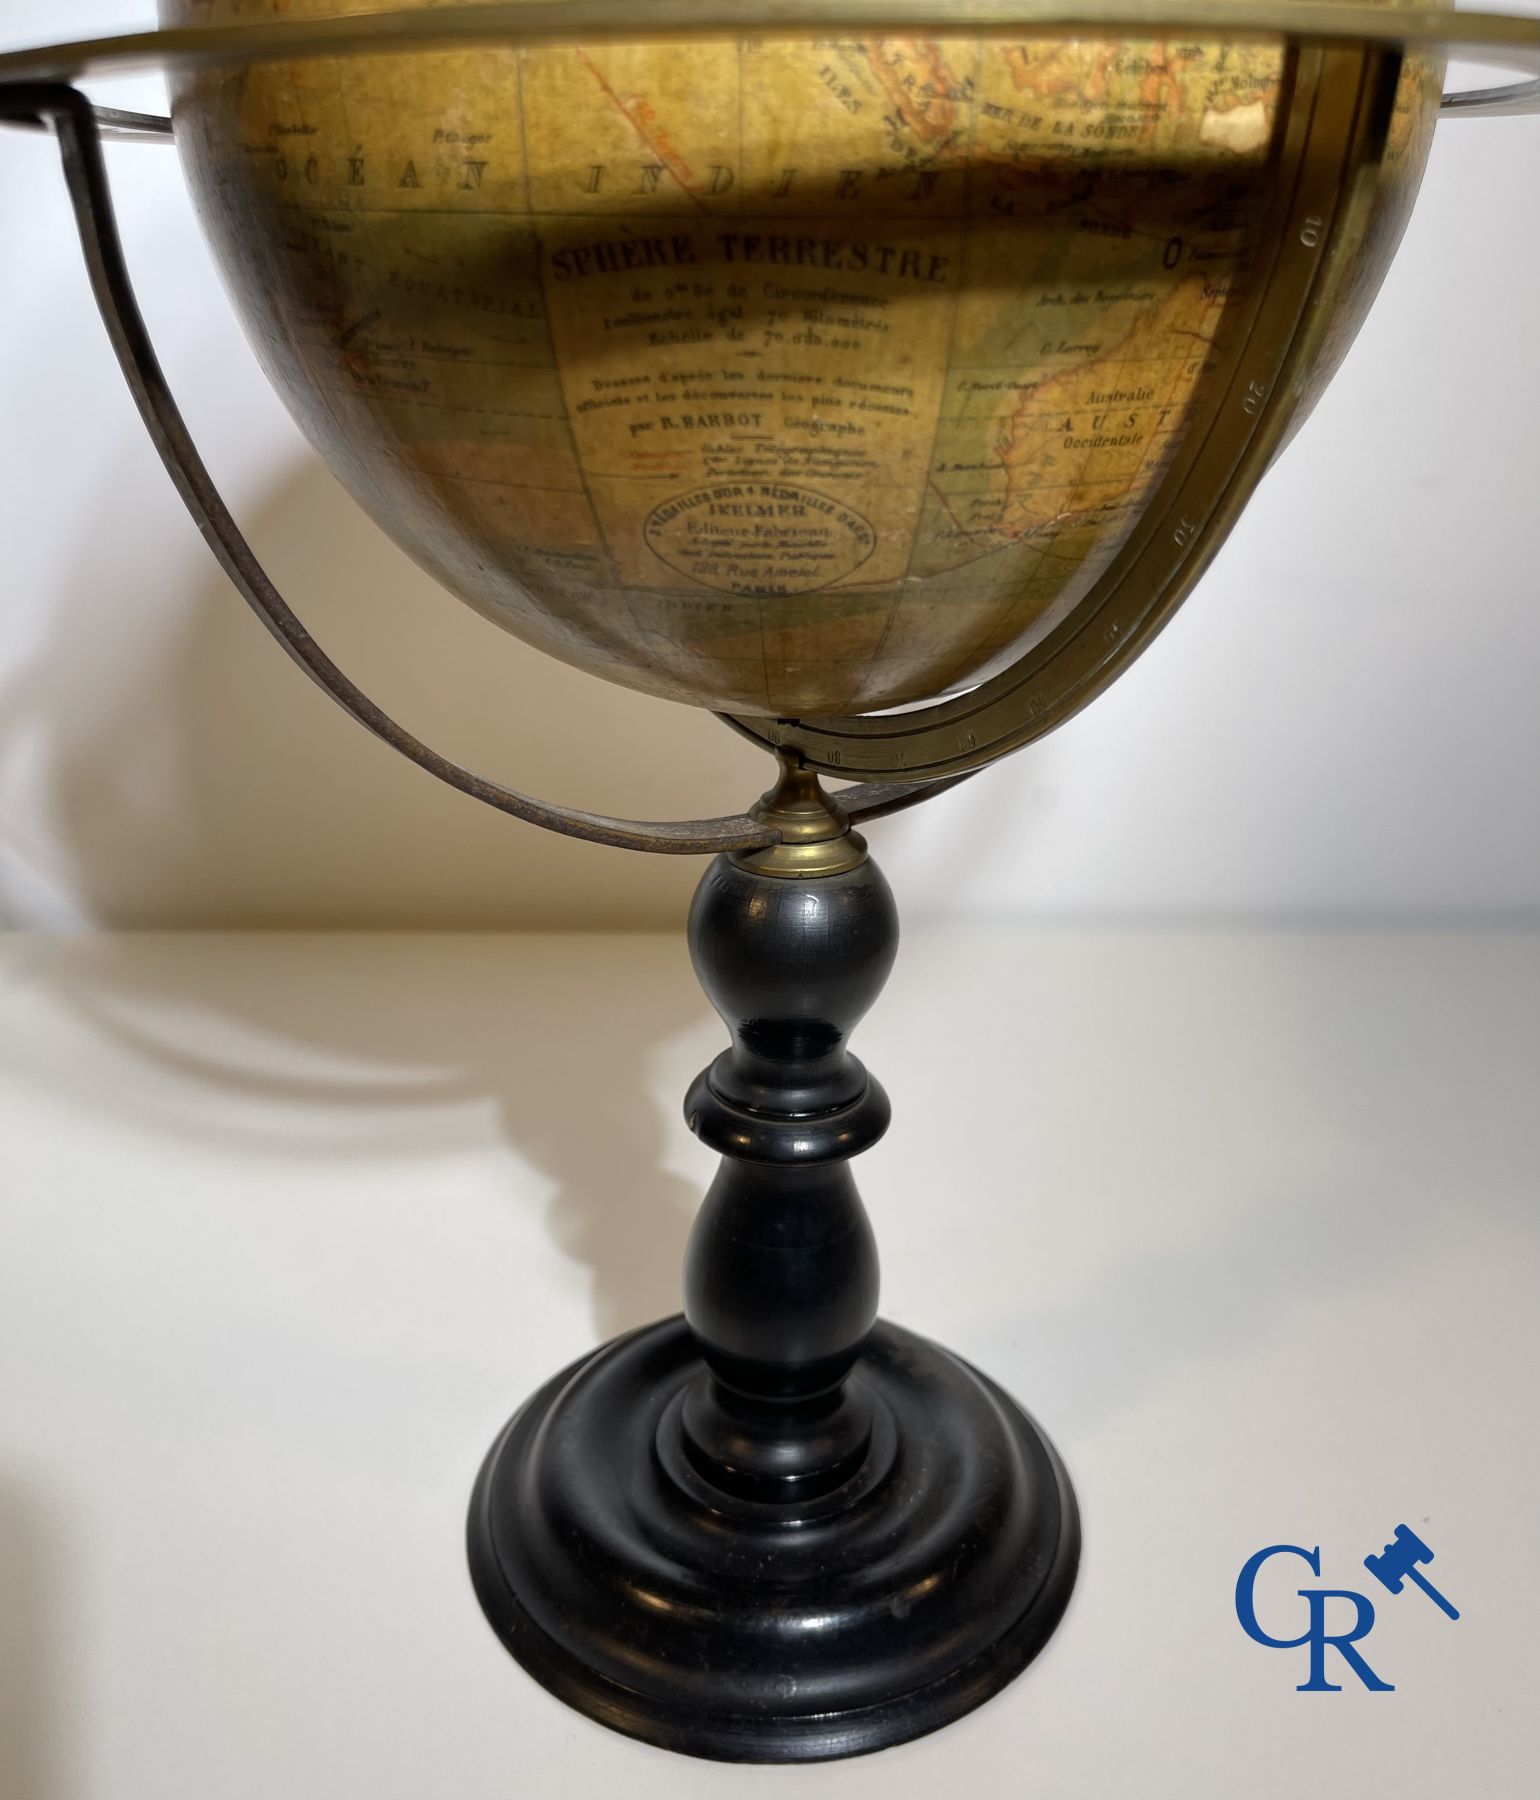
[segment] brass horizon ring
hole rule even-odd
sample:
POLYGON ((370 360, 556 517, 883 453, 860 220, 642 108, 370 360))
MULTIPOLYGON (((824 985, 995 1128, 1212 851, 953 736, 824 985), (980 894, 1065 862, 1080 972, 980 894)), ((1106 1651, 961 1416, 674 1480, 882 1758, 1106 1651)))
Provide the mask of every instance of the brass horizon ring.
POLYGON ((650 0, 643 25, 632 0, 506 0, 502 4, 402 8, 339 18, 150 30, 0 53, 0 84, 66 81, 155 70, 170 73, 288 58, 386 54, 479 46, 534 47, 574 42, 684 42, 732 37, 793 38, 812 30, 883 36, 901 33, 1005 37, 1209 35, 1230 40, 1386 48, 1440 55, 1521 71, 1527 78, 1497 87, 1446 92, 1441 110, 1465 117, 1540 113, 1540 17, 1439 7, 1391 8, 1311 0, 1044 0, 1042 4, 961 0, 801 0, 650 0))

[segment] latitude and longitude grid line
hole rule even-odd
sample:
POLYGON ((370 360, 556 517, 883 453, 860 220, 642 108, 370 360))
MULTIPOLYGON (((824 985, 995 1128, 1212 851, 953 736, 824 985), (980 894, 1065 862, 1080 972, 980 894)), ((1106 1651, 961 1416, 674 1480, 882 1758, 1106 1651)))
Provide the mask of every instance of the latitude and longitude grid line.
MULTIPOLYGON (((734 66, 736 79, 737 123, 737 158, 740 186, 738 201, 738 216, 741 222, 746 216, 745 207, 746 190, 741 186, 741 178, 746 168, 744 128, 744 98, 743 45, 740 39, 734 46, 734 66)), ((770 663, 765 614, 765 601, 763 596, 755 596, 760 654, 761 679, 766 707, 773 710, 773 702, 770 690, 770 663)))
MULTIPOLYGON (((561 422, 565 426, 573 465, 587 506, 595 535, 608 567, 611 592, 619 598, 635 630, 644 642, 652 642, 655 635, 636 614, 627 590, 620 580, 619 567, 594 498, 579 449, 572 417, 572 405, 550 323, 550 307, 542 269, 540 287, 551 354, 563 406, 561 422)), ((527 133, 527 109, 525 97, 525 74, 526 52, 520 48, 515 50, 518 131, 524 174, 527 209, 533 217, 533 190, 527 133)), ((606 653, 612 655, 607 644, 606 653)))
MULTIPOLYGON (((1110 488, 1115 480, 1121 482, 1116 492, 1095 504, 1115 512, 1126 512, 1137 500, 1136 491, 1141 481, 1158 480, 1171 460, 1171 439, 1185 434, 1191 420, 1182 417, 1173 425, 1158 425, 1148 434, 1136 467, 1129 476, 1092 484, 1096 488, 1110 488)), ((1126 354, 1112 360, 1108 366, 1115 371, 1153 365, 1172 372, 1171 385, 1162 401, 1150 408, 1160 419, 1175 410, 1175 397, 1182 380, 1182 366, 1194 359, 1190 351, 1175 356, 1137 357, 1126 354)), ((1039 553, 1045 559, 1070 563, 1088 571, 1094 565, 1104 566, 1117 551, 1117 544, 1108 546, 1094 545, 1083 557, 1065 556, 1047 547, 1039 553)), ((1055 483, 1033 480, 1032 494, 1085 490, 1087 474, 1098 451, 1094 444, 1088 447, 1077 480, 1055 483)), ((1072 405, 1041 414, 1013 415, 1013 423, 1031 426, 1034 422, 1064 416, 1072 421, 1079 408, 1072 405)), ((1221 321, 1228 308, 1224 295, 1207 302, 1204 322, 1218 315, 1221 321)), ((947 487, 949 495, 989 494, 992 483, 980 486, 958 485, 947 487)), ((1201 361, 1213 352, 1215 338, 1192 333, 1202 345, 1201 361)), ((1245 258, 1246 245, 1235 244, 1227 261, 1238 263, 1245 258)), ((1089 402, 1084 410, 1094 414, 1099 403, 1089 402)), ((1064 373, 1086 365, 1069 364, 1064 373)), ((961 423, 961 412, 947 422, 961 423)), ((1027 578, 1025 586, 1033 586, 1035 578, 1027 578)), ((1212 87, 1206 99, 1213 100, 1212 87)), ((1099 358, 1094 366, 1103 366, 1099 358)), ((940 487, 934 491, 941 497, 940 487)), ((1109 378, 1116 383, 1116 374, 1109 378)))
MULTIPOLYGON (((761 678, 767 708, 775 706, 770 691, 769 660, 764 608, 765 598, 759 595, 731 595, 723 593, 712 603, 725 611, 738 611, 746 599, 753 604, 758 624, 761 678)), ((630 212, 614 214, 597 208, 575 211, 569 206, 555 208, 535 207, 531 201, 530 216, 557 216, 570 219, 613 218, 627 225, 635 225, 635 214, 630 212)), ((738 170, 740 175, 745 166, 743 123, 744 88, 743 73, 744 46, 739 42, 734 45, 734 68, 736 81, 738 170)), ((663 474, 649 475, 618 471, 604 475, 607 482, 638 483, 656 486, 671 484, 671 478, 663 474)), ((688 598, 695 601, 700 599, 696 588, 684 590, 645 584, 638 589, 653 598, 688 598)), ((696 209, 695 213, 680 213, 695 226, 714 217, 734 217, 733 210, 714 211, 692 195, 696 209)), ((662 633, 655 632, 637 619, 627 590, 620 591, 638 631, 649 637, 663 637, 662 633)), ((595 515, 595 525, 603 533, 587 483, 587 472, 576 457, 576 438, 573 434, 574 452, 584 484, 585 495, 595 515)), ((739 219, 746 217, 747 189, 739 184, 733 206, 739 219)), ((769 443, 773 441, 769 433, 751 437, 735 437, 729 432, 727 442, 769 443)), ((850 221, 831 217, 827 222, 845 225, 850 221)), ((860 588, 853 583, 847 592, 860 593, 860 588)), ((814 224, 814 220, 802 218, 798 221, 804 225, 814 224)), ((661 215, 668 217, 667 207, 657 209, 661 215)), ((526 178, 529 166, 526 147, 525 156, 526 178)), ((521 130, 524 118, 521 93, 521 130)), ((784 404, 787 396, 781 395, 780 402, 784 404)), ((566 383, 562 380, 564 395, 566 383)))
MULTIPOLYGON (((409 395, 380 392, 356 381, 350 384, 317 378, 315 385, 324 392, 347 398, 374 398, 391 405, 416 404, 436 411, 464 411, 488 416, 532 418, 556 423, 555 415, 504 408, 461 407, 451 402, 428 402, 409 395)), ((344 58, 333 62, 335 81, 334 96, 349 143, 362 142, 355 137, 348 107, 348 88, 352 65, 344 58)), ((460 474, 428 468, 399 454, 389 445, 383 447, 386 458, 419 475, 458 484, 467 480, 460 474)), ((513 362, 475 366, 531 367, 556 374, 556 360, 544 313, 530 322, 546 337, 548 360, 545 364, 513 362)), ((366 231, 359 234, 376 293, 385 294, 373 236, 366 231)), ((301 126, 309 128, 310 122, 296 64, 288 64, 289 85, 301 126)), ((421 212, 436 217, 454 217, 460 208, 429 207, 386 209, 392 217, 421 212)), ((332 269, 334 286, 339 295, 344 289, 337 266, 338 247, 329 236, 324 240, 332 269)), ((462 359, 433 357, 414 350, 412 360, 454 364, 462 359)), ((336 210, 364 217, 381 209, 345 206, 336 210)), ((281 202, 305 212, 334 210, 328 206, 306 207, 297 202, 281 202)), ((538 485, 533 493, 566 493, 574 490, 538 485)), ((512 491, 525 491, 520 483, 488 483, 512 491)), ((336 347, 328 337, 322 346, 329 351, 336 347)), ((398 320, 391 319, 396 330, 402 330, 398 320)), ((340 434, 341 424, 332 414, 340 434)), ((527 163, 525 171, 527 198, 527 163)))
MULTIPOLYGON (((1096 583, 1118 545, 1093 545, 1082 557, 1063 554, 1051 545, 1042 545, 1038 550, 1036 569, 1042 569, 1043 562, 1067 563, 1075 571, 1088 577, 1087 589, 1096 583)), ((1182 367, 1190 358, 1155 358, 1127 355, 1124 348, 1124 355, 1115 357, 1108 365, 1112 371, 1112 386, 1128 369, 1152 362, 1169 368, 1175 361, 1175 370, 1165 399, 1168 410, 1182 379, 1182 367)), ((1082 493, 1087 490, 1087 476, 1096 456, 1096 446, 1092 445, 1079 465, 1079 472, 1072 481, 1062 482, 1033 481, 1033 493, 1082 493)), ((1139 465, 1112 500, 1126 500, 1137 484, 1148 449, 1148 444, 1139 459, 1139 465)), ((971 647, 975 653, 997 643, 998 626, 975 641, 971 647)), ((1131 328, 1123 346, 1130 346, 1133 341, 1133 332, 1131 328)), ((1156 435, 1151 433, 1150 444, 1156 435)), ((1109 482, 1098 486, 1111 486, 1109 482)))
MULTIPOLYGON (((348 141, 353 143, 351 120, 347 112, 346 81, 349 66, 345 60, 336 62, 336 99, 348 141)), ((299 66, 292 62, 287 65, 288 82, 300 123, 308 135, 312 129, 299 79, 299 66)), ((340 296, 345 290, 337 262, 339 248, 330 236, 324 239, 334 292, 340 296)), ((350 389, 340 384, 317 380, 314 385, 323 392, 341 397, 358 398, 359 391, 356 386, 350 389)), ((379 283, 379 271, 373 257, 373 246, 367 233, 363 233, 365 256, 377 287, 379 283)), ((359 463, 371 489, 383 503, 387 499, 360 458, 359 463)), ((342 439, 347 435, 334 408, 328 405, 335 429, 342 439)), ((212 17, 214 0, 209 0, 208 14, 212 17)), ((300 207, 303 212, 320 209, 300 207)))
MULTIPOLYGON (((1158 486, 1171 461, 1169 439, 1186 431, 1188 422, 1180 420, 1176 426, 1158 427, 1148 437, 1135 470, 1103 504, 1126 515, 1135 502, 1136 491, 1142 481, 1158 486), (1155 451, 1156 442, 1163 438, 1169 441, 1161 451, 1155 451)), ((1084 591, 1090 590, 1126 540, 1127 529, 1120 540, 1107 544, 1093 544, 1082 557, 1067 556, 1047 547, 1040 552, 1039 569, 1044 559, 1067 563, 1089 578, 1084 591)), ((1153 364, 1171 370, 1170 386, 1156 412, 1157 418, 1172 411, 1183 377, 1183 366, 1194 358, 1188 353, 1175 357, 1137 358, 1127 355, 1111 360, 1109 368, 1117 372, 1153 364)), ((1088 472, 1097 452, 1094 445, 1088 448, 1077 479, 1066 483, 1032 482, 1033 494, 1084 491, 1088 472)), ((1228 308, 1225 296, 1206 302, 1205 323, 1217 316, 1216 336, 1228 308)), ((972 652, 1001 647, 997 627, 975 641, 972 652)), ((1199 336, 1201 360, 1205 362, 1215 347, 1215 338, 1199 336)), ((990 491, 988 487, 953 489, 958 494, 990 491)), ((1233 260, 1240 261, 1245 255, 1244 246, 1238 246, 1233 260)), ((1030 577, 1023 587, 1034 585, 1030 577)))
MULTIPOLYGON (((519 494, 583 494, 601 550, 610 566, 611 590, 625 596, 578 456, 567 413, 540 413, 508 408, 474 407, 398 393, 384 393, 357 382, 346 384, 318 378, 315 386, 338 397, 372 399, 394 406, 416 406, 437 412, 456 411, 491 417, 531 419, 566 426, 574 469, 580 483, 578 488, 488 480, 476 483, 519 494)), ((428 206, 388 208, 303 203, 299 201, 269 200, 266 205, 308 213, 342 212, 350 216, 382 216, 452 218, 496 209, 428 206)), ((548 356, 544 363, 510 360, 473 365, 528 368, 553 375, 560 385, 561 373, 549 327, 549 312, 542 285, 540 317, 529 321, 545 338, 548 356)), ((335 98, 349 142, 356 142, 347 105, 348 61, 335 59, 335 98)), ((415 473, 460 486, 476 479, 428 468, 386 447, 386 457, 415 473)), ((301 126, 310 126, 296 64, 288 65, 289 84, 301 126)), ((372 237, 366 232, 360 234, 376 291, 384 292, 372 237)), ((530 191, 527 148, 523 141, 522 87, 519 88, 521 161, 527 203, 530 191)), ((337 266, 338 248, 329 237, 325 243, 336 291, 344 291, 337 266)), ((413 360, 457 366, 468 359, 435 357, 413 350, 413 360)), ((658 636, 632 615, 634 628, 648 638, 658 636)), ((533 554, 562 554, 551 551, 532 547, 533 554)), ((336 348, 329 337, 322 340, 325 350, 336 348)))
MULTIPOLYGON (((888 600, 887 616, 873 648, 861 666, 862 677, 868 676, 876 667, 896 626, 905 596, 902 588, 910 581, 933 473, 937 443, 941 432, 945 398, 951 389, 958 323, 964 286, 972 208, 972 184, 979 112, 977 104, 968 105, 968 142, 963 155, 964 195, 960 237, 958 279, 954 287, 947 334, 947 355, 940 382, 938 410, 927 451, 919 469, 919 487, 914 499, 913 532, 898 587, 888 600)), ((972 78, 976 95, 982 76, 982 42, 974 40, 972 78)))

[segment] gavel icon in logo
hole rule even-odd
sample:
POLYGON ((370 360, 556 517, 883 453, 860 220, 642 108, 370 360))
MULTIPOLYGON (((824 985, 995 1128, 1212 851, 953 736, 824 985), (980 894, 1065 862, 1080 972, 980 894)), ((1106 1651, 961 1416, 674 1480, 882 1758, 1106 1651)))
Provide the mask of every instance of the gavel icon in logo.
POLYGON ((1404 1522, 1396 1527, 1394 1538, 1380 1554, 1365 1557, 1365 1566, 1376 1579, 1393 1594, 1399 1594, 1408 1578, 1436 1603, 1450 1619, 1459 1619, 1459 1613, 1448 1601, 1420 1572, 1416 1565, 1430 1563, 1435 1553, 1404 1522))

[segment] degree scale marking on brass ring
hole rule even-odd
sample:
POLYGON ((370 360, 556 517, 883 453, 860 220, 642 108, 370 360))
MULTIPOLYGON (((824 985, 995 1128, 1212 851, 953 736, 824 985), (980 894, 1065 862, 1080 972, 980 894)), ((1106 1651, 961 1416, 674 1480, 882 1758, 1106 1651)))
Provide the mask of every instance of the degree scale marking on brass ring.
POLYGON ((1051 636, 998 676, 962 696, 903 715, 804 720, 783 728, 739 717, 738 729, 801 753, 808 766, 860 778, 864 770, 922 777, 976 769, 1058 727, 1104 690, 1151 641, 1198 579, 1266 468, 1292 416, 1293 371, 1308 366, 1333 309, 1333 291, 1351 266, 1337 246, 1354 241, 1359 213, 1373 198, 1356 178, 1378 150, 1363 134, 1364 102, 1375 79, 1394 85, 1401 64, 1397 57, 1360 58, 1338 50, 1298 56, 1277 154, 1281 194, 1267 235, 1269 263, 1223 369, 1211 384, 1207 413, 1194 427, 1191 451, 1174 469, 1098 587, 1051 636), (1268 398, 1258 401, 1255 371, 1261 367, 1268 398))
POLYGON ((1308 367, 1333 311, 1334 290, 1351 265, 1338 246, 1354 241, 1361 214, 1374 195, 1357 177, 1376 166, 1377 142, 1365 133, 1365 101, 1377 81, 1393 92, 1401 64, 1396 56, 1359 57, 1337 50, 1297 56, 1277 152, 1281 193, 1265 240, 1269 262, 1227 359, 1211 385, 1207 411, 1194 428, 1190 453, 1172 471, 1096 590, 1047 638, 1000 675, 962 696, 902 715, 797 721, 788 727, 735 717, 739 730, 800 753, 808 766, 860 779, 866 771, 924 777, 979 768, 1057 727, 1103 691, 1154 639, 1217 550, 1272 456, 1293 414, 1294 371, 1308 367))
MULTIPOLYGON (((761 846, 774 837, 745 815, 675 824, 633 823, 548 805, 474 775, 422 745, 376 707, 325 657, 271 585, 218 497, 161 377, 123 265, 99 146, 103 136, 166 141, 169 120, 94 107, 72 88, 35 89, 33 106, 18 85, 145 66, 169 68, 451 45, 636 37, 635 13, 611 0, 527 0, 521 5, 370 14, 329 21, 157 31, 0 55, 0 123, 56 126, 93 284, 112 339, 156 445, 186 502, 238 588, 296 661, 356 719, 427 771, 487 803, 551 830, 629 848, 692 853, 761 846)), ((774 722, 719 714, 751 742, 801 752, 810 766, 868 783, 865 802, 846 803, 852 820, 873 818, 928 798, 1061 723, 1102 690, 1148 642, 1205 566, 1247 494, 1288 422, 1286 370, 1300 364, 1317 331, 1296 330, 1270 383, 1248 382, 1242 405, 1255 430, 1209 512, 1215 531, 1182 514, 1173 539, 1183 559, 1132 624, 1104 619, 1106 604, 1070 620, 1075 638, 1100 625, 1108 654, 1050 704, 1028 695, 1024 714, 983 740, 972 726, 955 734, 955 752, 908 763, 903 744, 983 712, 1011 687, 1026 687, 1057 633, 974 693, 892 719, 774 722), (872 735, 899 746, 868 758, 842 747, 872 735), (884 782, 896 768, 922 780, 884 782), (1202 535, 1199 556, 1184 553, 1202 535)), ((1069 28, 1127 33, 1214 32, 1228 38, 1336 45, 1399 52, 1437 49, 1540 72, 1540 21, 1513 16, 1429 11, 1395 15, 1356 6, 1197 0, 1172 8, 1152 0, 1014 7, 955 0, 943 16, 924 0, 852 0, 800 7, 769 0, 720 0, 704 17, 696 0, 654 0, 644 35, 650 40, 707 37, 749 27, 758 35, 873 28, 1044 37, 1069 28)), ((1441 110, 1471 116, 1540 111, 1540 74, 1520 83, 1442 96, 1441 110)), ((1323 237, 1322 218, 1312 213, 1299 237, 1312 252, 1323 237)), ((1333 260, 1325 254, 1304 295, 1313 295, 1333 260)), ((1233 361, 1237 371, 1250 345, 1247 338, 1233 361)))

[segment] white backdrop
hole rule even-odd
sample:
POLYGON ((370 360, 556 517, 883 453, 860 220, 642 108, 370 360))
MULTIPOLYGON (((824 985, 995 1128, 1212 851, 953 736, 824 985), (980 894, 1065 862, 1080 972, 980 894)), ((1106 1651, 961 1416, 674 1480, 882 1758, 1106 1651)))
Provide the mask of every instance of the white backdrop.
MULTIPOLYGON (((1540 444, 1540 251, 1532 226, 1540 179, 1540 119, 1445 123, 1400 261, 1344 370, 1177 621, 1130 674, 1071 726, 920 813, 876 827, 877 844, 909 918, 986 912, 1031 918, 1514 923, 1540 920, 1540 444)), ((224 584, 150 452, 91 307, 48 141, 0 136, 0 536, 6 564, 0 636, 0 925, 16 928, 349 925, 673 925, 699 865, 569 844, 484 811, 401 763, 346 721, 287 664, 224 584)), ((258 550, 329 649, 408 726, 460 760, 556 799, 649 817, 738 810, 764 785, 764 760, 705 715, 624 693, 543 659, 444 596, 365 521, 313 457, 254 367, 199 238, 171 152, 125 145, 111 151, 127 245, 175 390, 258 550)), ((5 46, 150 24, 154 8, 125 0, 0 0, 5 46)), ((114 85, 116 103, 159 105, 154 84, 114 85)))

